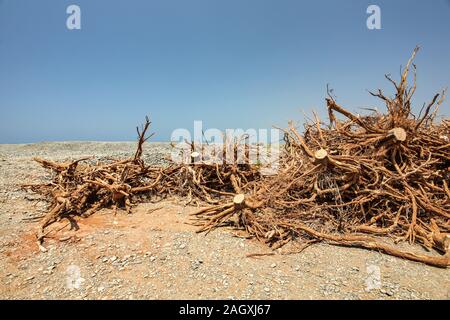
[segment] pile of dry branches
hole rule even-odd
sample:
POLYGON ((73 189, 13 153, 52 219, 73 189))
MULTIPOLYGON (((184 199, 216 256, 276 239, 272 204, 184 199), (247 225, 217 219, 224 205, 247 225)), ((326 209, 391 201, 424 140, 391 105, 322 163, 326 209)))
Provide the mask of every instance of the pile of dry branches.
POLYGON ((387 97, 380 91, 371 94, 386 102, 387 114, 376 113, 363 117, 351 113, 337 104, 330 94, 327 101, 330 124, 325 127, 317 118, 314 124, 307 124, 303 136, 291 123, 285 131, 286 151, 282 160, 281 170, 277 176, 261 181, 256 192, 235 197, 236 202, 204 209, 196 213, 205 221, 202 231, 219 225, 232 215, 238 214, 240 225, 257 238, 278 247, 294 239, 319 240, 341 245, 354 246, 377 250, 393 255, 442 267, 449 266, 450 194, 449 190, 450 170, 450 129, 448 121, 434 124, 437 111, 444 98, 444 93, 435 95, 430 103, 422 109, 422 116, 416 117, 411 113, 411 99, 416 88, 415 75, 413 87, 408 88, 407 78, 410 68, 416 68, 412 63, 417 48, 402 73, 399 83, 386 76, 396 89, 394 98, 387 97), (419 242, 427 248, 434 248, 446 255, 442 257, 422 256, 396 249, 378 240, 377 236, 392 236, 397 241, 419 242), (338 119, 339 114, 344 120, 338 119))
POLYGON ((413 62, 417 48, 403 70, 399 83, 386 76, 396 89, 392 99, 380 91, 370 94, 384 101, 388 112, 383 114, 375 112, 367 116, 353 114, 339 105, 329 92, 326 100, 330 124, 324 125, 316 115, 314 123, 307 123, 302 134, 291 122, 284 132, 285 148, 280 160, 278 174, 266 177, 259 174, 257 165, 195 161, 199 154, 192 143, 191 163, 164 168, 146 167, 141 159, 142 147, 149 122, 139 132, 138 151, 133 159, 93 165, 79 164, 83 159, 67 164, 59 164, 44 160, 35 159, 57 173, 51 185, 42 185, 32 187, 53 197, 52 209, 40 224, 39 241, 45 236, 44 229, 50 222, 71 214, 86 215, 108 205, 130 207, 142 193, 175 194, 211 204, 194 213, 200 227, 199 232, 209 231, 216 227, 231 224, 277 249, 294 239, 307 244, 320 241, 338 245, 361 247, 440 267, 449 266, 450 224, 450 123, 447 119, 435 124, 438 109, 444 100, 445 92, 435 95, 430 103, 424 106, 417 117, 412 112, 412 98, 416 89, 416 76, 413 62), (441 252, 442 256, 418 255, 387 244, 381 237, 390 237, 397 241, 405 240, 441 252), (408 87, 408 72, 414 71, 413 85, 408 87))
POLYGON ((205 145, 192 142, 186 142, 189 148, 181 149, 183 165, 174 166, 170 169, 165 171, 167 178, 166 182, 173 186, 172 189, 176 195, 187 197, 187 204, 193 203, 200 204, 205 202, 209 204, 217 204, 227 197, 233 196, 240 193, 247 188, 254 182, 260 180, 261 174, 257 165, 252 164, 249 158, 250 145, 240 143, 242 139, 225 139, 222 143, 217 145, 210 151, 205 151, 205 145), (244 149, 244 153, 239 151, 244 149))
POLYGON ((141 158, 143 150, 143 144, 151 135, 146 138, 146 133, 151 123, 147 117, 146 122, 141 129, 137 128, 138 136, 138 148, 133 158, 122 160, 111 160, 104 163, 87 163, 88 157, 67 163, 59 163, 38 158, 33 159, 44 167, 53 171, 54 175, 53 181, 49 184, 31 185, 24 186, 49 197, 52 201, 50 210, 40 223, 37 235, 40 244, 46 235, 45 228, 53 222, 63 218, 69 218, 74 215, 88 216, 105 207, 111 207, 115 209, 119 206, 130 212, 133 200, 141 194, 153 191, 163 176, 163 169, 159 168, 146 166, 141 158))

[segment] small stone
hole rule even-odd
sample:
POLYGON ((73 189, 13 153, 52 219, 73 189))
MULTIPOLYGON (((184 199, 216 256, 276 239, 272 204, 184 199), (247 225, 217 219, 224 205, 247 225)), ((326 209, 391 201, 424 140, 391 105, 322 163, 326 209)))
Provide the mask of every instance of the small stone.
POLYGON ((183 249, 187 246, 185 245, 187 244, 183 243, 179 245, 179 249, 183 249))
POLYGON ((148 259, 152 262, 154 262, 156 259, 156 257, 154 256, 152 256, 148 259))
POLYGON ((265 286, 264 291, 268 293, 269 291, 270 293, 270 288, 266 287, 265 286))
POLYGON ((271 268, 275 268, 277 266, 276 263, 272 263, 271 266, 271 268))

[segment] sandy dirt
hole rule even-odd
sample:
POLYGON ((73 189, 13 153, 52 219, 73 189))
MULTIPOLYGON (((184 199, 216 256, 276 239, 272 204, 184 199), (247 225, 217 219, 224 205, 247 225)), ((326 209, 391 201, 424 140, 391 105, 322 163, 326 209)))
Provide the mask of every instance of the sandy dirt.
MULTIPOLYGON (((31 160, 34 155, 56 160, 64 160, 94 155, 99 159, 110 156, 125 157, 133 154, 135 143, 120 143, 75 142, 71 143, 44 143, 25 145, 0 145, 0 298, 7 299, 450 299, 450 270, 432 267, 361 249, 337 247, 324 244, 313 245, 299 254, 282 254, 296 247, 285 248, 275 254, 256 258, 246 256, 253 253, 271 253, 269 249, 260 243, 238 237, 232 230, 220 229, 206 235, 195 233, 196 228, 190 224, 190 214, 195 208, 184 206, 181 199, 171 199, 156 203, 146 203, 136 206, 131 214, 120 211, 116 214, 105 209, 86 219, 64 220, 50 227, 49 239, 45 242, 48 252, 39 252, 34 235, 38 218, 46 212, 47 202, 38 195, 20 189, 20 185, 49 181, 50 175, 31 160)), ((145 161, 162 164, 169 151, 166 144, 147 144, 144 157, 145 161)), ((421 247, 403 245, 417 252, 425 252, 421 247)))

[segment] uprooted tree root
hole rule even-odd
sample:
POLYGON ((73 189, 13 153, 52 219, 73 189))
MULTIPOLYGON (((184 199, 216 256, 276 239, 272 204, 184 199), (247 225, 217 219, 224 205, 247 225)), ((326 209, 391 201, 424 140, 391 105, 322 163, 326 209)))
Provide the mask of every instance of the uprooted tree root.
POLYGON ((86 162, 90 158, 85 158, 67 163, 59 163, 38 158, 33 159, 44 167, 54 171, 54 178, 51 183, 42 185, 30 185, 24 186, 52 198, 52 208, 40 223, 37 235, 40 244, 46 235, 45 228, 56 220, 73 215, 88 216, 105 207, 111 207, 115 209, 119 206, 124 207, 127 211, 131 210, 132 200, 143 193, 152 191, 163 175, 163 169, 146 166, 141 158, 143 144, 148 139, 145 135, 150 125, 150 121, 146 117, 146 123, 141 129, 137 129, 139 138, 137 151, 133 158, 124 160, 113 160, 103 163, 90 164, 86 162))
MULTIPOLYGON (((449 267, 450 253, 450 142, 450 123, 448 119, 435 124, 438 109, 444 100, 445 92, 435 95, 429 104, 424 105, 418 117, 412 114, 411 100, 416 89, 416 76, 413 61, 418 47, 402 72, 399 83, 386 76, 395 88, 395 97, 388 97, 380 90, 372 95, 384 101, 388 112, 382 114, 376 111, 367 116, 355 115, 339 105, 329 92, 326 100, 330 124, 324 125, 316 115, 314 122, 305 124, 305 131, 301 134, 292 122, 284 131, 284 151, 281 156, 278 173, 272 176, 259 175, 259 166, 246 162, 242 164, 210 163, 200 161, 161 168, 146 166, 141 159, 143 145, 149 121, 138 131, 139 141, 135 158, 88 165, 84 159, 65 164, 36 159, 40 164, 56 172, 52 184, 31 186, 35 190, 51 196, 52 208, 40 224, 38 239, 41 243, 46 234, 44 230, 51 222, 69 215, 88 215, 104 207, 121 206, 129 210, 132 204, 142 200, 139 195, 180 195, 192 200, 210 205, 192 214, 202 233, 224 225, 234 225, 274 248, 278 248, 293 240, 302 241, 306 244, 321 241, 336 245, 349 246, 375 250, 391 255, 440 267, 449 267), (426 248, 438 250, 443 256, 419 255, 382 242, 383 237, 420 244, 426 248), (411 68, 414 72, 413 86, 409 87, 407 81, 411 68)), ((192 144, 192 159, 200 156, 192 144)))

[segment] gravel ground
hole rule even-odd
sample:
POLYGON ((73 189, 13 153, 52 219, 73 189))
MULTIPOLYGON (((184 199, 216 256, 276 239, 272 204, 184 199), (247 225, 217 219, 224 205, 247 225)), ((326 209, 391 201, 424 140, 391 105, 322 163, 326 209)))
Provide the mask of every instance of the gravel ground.
MULTIPOLYGON (((134 153, 135 143, 121 142, 63 142, 20 145, 0 145, 0 298, 7 299, 450 299, 450 270, 436 268, 360 249, 338 247, 321 244, 312 246, 299 254, 279 254, 250 259, 246 254, 270 252, 263 244, 237 237, 228 230, 216 230, 207 235, 195 233, 195 228, 189 224, 189 212, 195 208, 185 207, 180 199, 172 199, 159 203, 139 204, 130 215, 120 212, 115 215, 109 210, 103 210, 88 218, 78 220, 71 230, 64 221, 53 225, 54 232, 46 243, 48 251, 43 253, 38 250, 34 237, 36 222, 31 219, 46 213, 47 202, 38 195, 20 190, 19 185, 49 180, 49 174, 31 160, 34 155, 60 161, 95 155, 99 159, 110 157, 127 157, 134 153)), ((167 144, 152 143, 145 146, 145 161, 163 165, 170 149, 167 144)), ((413 247, 418 253, 424 250, 419 247, 413 247)))

